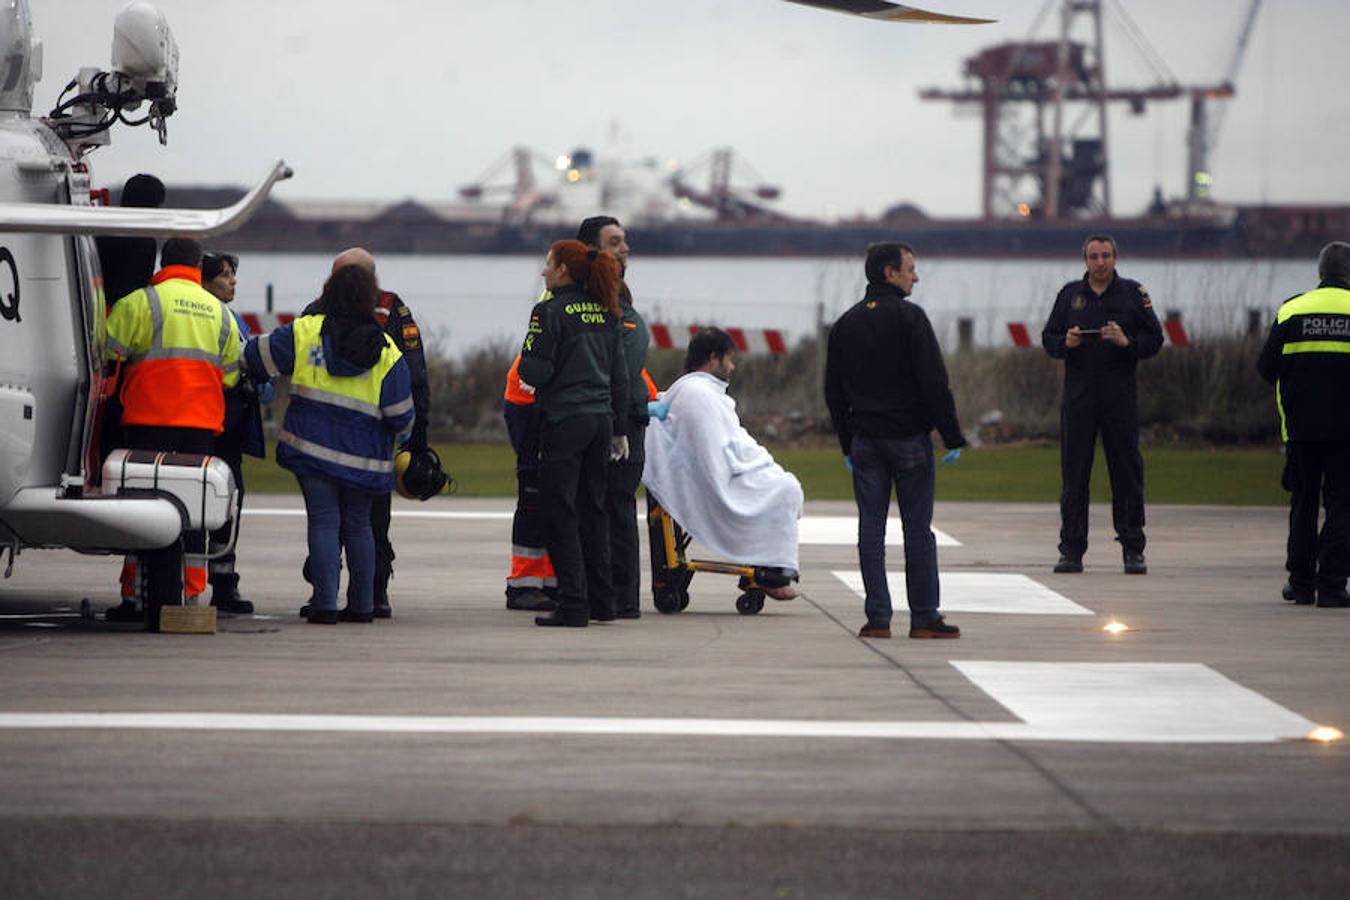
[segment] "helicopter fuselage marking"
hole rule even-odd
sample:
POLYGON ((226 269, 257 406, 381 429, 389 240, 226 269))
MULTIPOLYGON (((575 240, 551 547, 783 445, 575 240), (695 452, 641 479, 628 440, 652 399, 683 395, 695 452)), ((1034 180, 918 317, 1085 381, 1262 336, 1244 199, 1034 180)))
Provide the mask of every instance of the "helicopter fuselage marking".
POLYGON ((4 320, 20 322, 21 318, 19 309, 20 299, 20 288, 16 262, 10 250, 6 247, 0 247, 0 264, 7 264, 13 284, 13 293, 0 292, 0 315, 4 320))

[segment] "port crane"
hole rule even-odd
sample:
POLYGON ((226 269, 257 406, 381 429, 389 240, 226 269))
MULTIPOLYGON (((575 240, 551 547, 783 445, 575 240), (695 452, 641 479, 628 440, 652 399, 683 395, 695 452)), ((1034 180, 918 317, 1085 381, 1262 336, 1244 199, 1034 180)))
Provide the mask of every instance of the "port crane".
MULTIPOLYGON (((1190 98, 1193 122, 1188 137, 1188 199, 1192 206, 1208 201, 1211 178, 1207 165, 1221 118, 1209 119, 1209 101, 1234 97, 1236 78, 1261 1, 1250 1, 1225 79, 1217 84, 1184 86, 1174 77, 1117 0, 1108 0, 1130 39, 1154 71, 1157 82, 1149 87, 1109 87, 1104 76, 1103 0, 1063 0, 1059 4, 1059 35, 1057 40, 1012 42, 990 47, 965 62, 966 85, 956 89, 924 88, 919 93, 922 100, 942 100, 979 108, 983 119, 983 219, 1036 215, 1053 220, 1078 215, 1111 217, 1107 108, 1109 103, 1124 102, 1135 115, 1142 114, 1149 102, 1190 98), (1074 28, 1083 17, 1089 20, 1091 39, 1074 40, 1074 28), (1065 126, 1070 103, 1080 110, 1073 128, 1065 126)), ((1037 31, 1052 5, 1047 2, 1031 31, 1037 31)))
POLYGON ((677 198, 713 211, 719 221, 785 221, 788 217, 764 205, 781 197, 781 188, 764 182, 732 147, 719 147, 710 151, 689 166, 676 169, 669 179, 670 188, 677 198), (744 169, 753 179, 753 186, 747 188, 736 185, 735 174, 744 169), (693 176, 707 169, 707 188, 696 186, 693 176))

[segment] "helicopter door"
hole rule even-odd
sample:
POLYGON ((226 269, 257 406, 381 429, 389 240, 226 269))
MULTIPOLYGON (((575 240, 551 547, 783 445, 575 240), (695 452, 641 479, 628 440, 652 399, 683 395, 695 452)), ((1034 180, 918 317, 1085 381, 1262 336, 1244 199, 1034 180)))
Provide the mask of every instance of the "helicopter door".
MULTIPOLYGON (((103 363, 106 329, 106 310, 99 259, 93 238, 85 235, 72 235, 69 257, 72 267, 70 296, 75 354, 78 372, 65 470, 68 476, 82 478, 86 487, 96 487, 101 481, 101 449, 99 445, 102 399, 104 386, 103 363)), ((88 171, 74 170, 67 173, 66 187, 70 206, 91 206, 90 177, 88 171)))
POLYGON ((93 238, 74 235, 72 258, 76 269, 72 297, 75 338, 80 374, 73 414, 71 441, 66 471, 72 475, 83 475, 87 487, 96 487, 101 481, 101 454, 103 449, 99 445, 100 428, 105 382, 102 360, 106 339, 106 312, 101 271, 93 238))

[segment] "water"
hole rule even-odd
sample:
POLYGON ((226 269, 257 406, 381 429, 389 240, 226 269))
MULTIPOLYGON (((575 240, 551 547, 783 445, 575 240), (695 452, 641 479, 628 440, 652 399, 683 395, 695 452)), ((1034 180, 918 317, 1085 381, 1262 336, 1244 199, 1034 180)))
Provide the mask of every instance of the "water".
MULTIPOLYGON (((815 332, 818 315, 830 322, 861 296, 864 284, 861 258, 644 258, 634 254, 627 281, 646 320, 676 326, 703 324, 750 328, 775 328, 786 332, 790 343, 815 332)), ((378 260, 381 284, 405 298, 434 349, 456 356, 490 341, 515 346, 523 337, 529 310, 542 288, 540 257, 381 255, 378 260)), ((1082 274, 1082 265, 1067 255, 1063 262, 918 258, 919 282, 912 299, 926 309, 946 349, 955 346, 958 318, 974 319, 974 339, 980 346, 1008 346, 1008 322, 1024 322, 1036 338, 1061 284, 1082 274)), ((1314 260, 1126 260, 1120 262, 1119 273, 1144 283, 1160 315, 1181 312, 1192 336, 1242 331, 1253 308, 1268 322, 1283 299, 1316 286, 1314 260)), ((242 258, 236 307, 242 312, 263 311, 265 285, 273 284, 275 311, 298 312, 318 294, 331 262, 330 256, 311 254, 252 254, 242 258)))

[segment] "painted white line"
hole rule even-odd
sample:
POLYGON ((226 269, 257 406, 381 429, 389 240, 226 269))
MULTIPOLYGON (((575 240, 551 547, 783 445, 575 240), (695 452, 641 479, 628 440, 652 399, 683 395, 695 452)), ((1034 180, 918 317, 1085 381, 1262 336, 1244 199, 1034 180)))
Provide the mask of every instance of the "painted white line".
POLYGON ((1316 724, 1198 663, 1094 663, 954 661, 952 665, 1036 732, 1051 735, 1075 733, 1078 740, 1131 743, 1249 743, 1305 738, 1316 724))
POLYGON ((0 729, 69 729, 328 732, 444 734, 642 735, 659 736, 864 738, 925 738, 992 739, 979 722, 911 722, 567 717, 346 716, 184 713, 172 714, 131 713, 0 713, 0 729))
MULTIPOLYGON (((799 544, 857 546, 858 521, 856 516, 804 516, 799 521, 799 544)), ((887 522, 886 546, 903 546, 903 531, 898 517, 892 517, 887 522)), ((938 546, 959 547, 961 543, 939 529, 932 529, 938 546)))
MULTIPOLYGON (((839 516, 806 516, 799 520, 799 544, 855 546, 857 541, 857 517, 839 516)), ((407 518, 457 520, 493 520, 508 521, 513 518, 513 511, 462 511, 406 510, 395 508, 390 512, 393 518, 407 518)), ((304 517, 304 508, 249 508, 244 509, 245 516, 304 517)), ((902 530, 898 518, 889 521, 886 542, 889 546, 903 546, 902 530)), ((938 546, 959 547, 960 543, 942 531, 933 529, 938 546)), ((640 522, 645 522, 645 516, 638 516, 640 522)))
MULTIPOLYGON (((1022 574, 1010 573, 984 573, 940 572, 941 610, 950 612, 1040 615, 1093 615, 1092 611, 1022 574)), ((905 573, 887 572, 887 579, 894 609, 907 611, 905 573)), ((859 571, 835 570, 833 574, 860 598, 865 597, 862 575, 859 571)))
MULTIPOLYGON (((395 509, 391 511, 391 517, 400 518, 439 519, 454 520, 499 520, 508 521, 513 518, 513 512, 483 511, 465 511, 403 510, 395 509)), ((295 517, 305 517, 306 511, 302 508, 250 508, 243 510, 245 516, 295 517)))
POLYGON ((920 740, 993 740, 1112 743, 1259 743, 1305 738, 1315 724, 1197 664, 1116 664, 955 662, 956 667, 974 683, 1024 721, 1014 722, 919 721, 915 722, 678 718, 287 715, 208 713, 0 713, 0 730, 142 730, 413 734, 577 735, 920 740))

